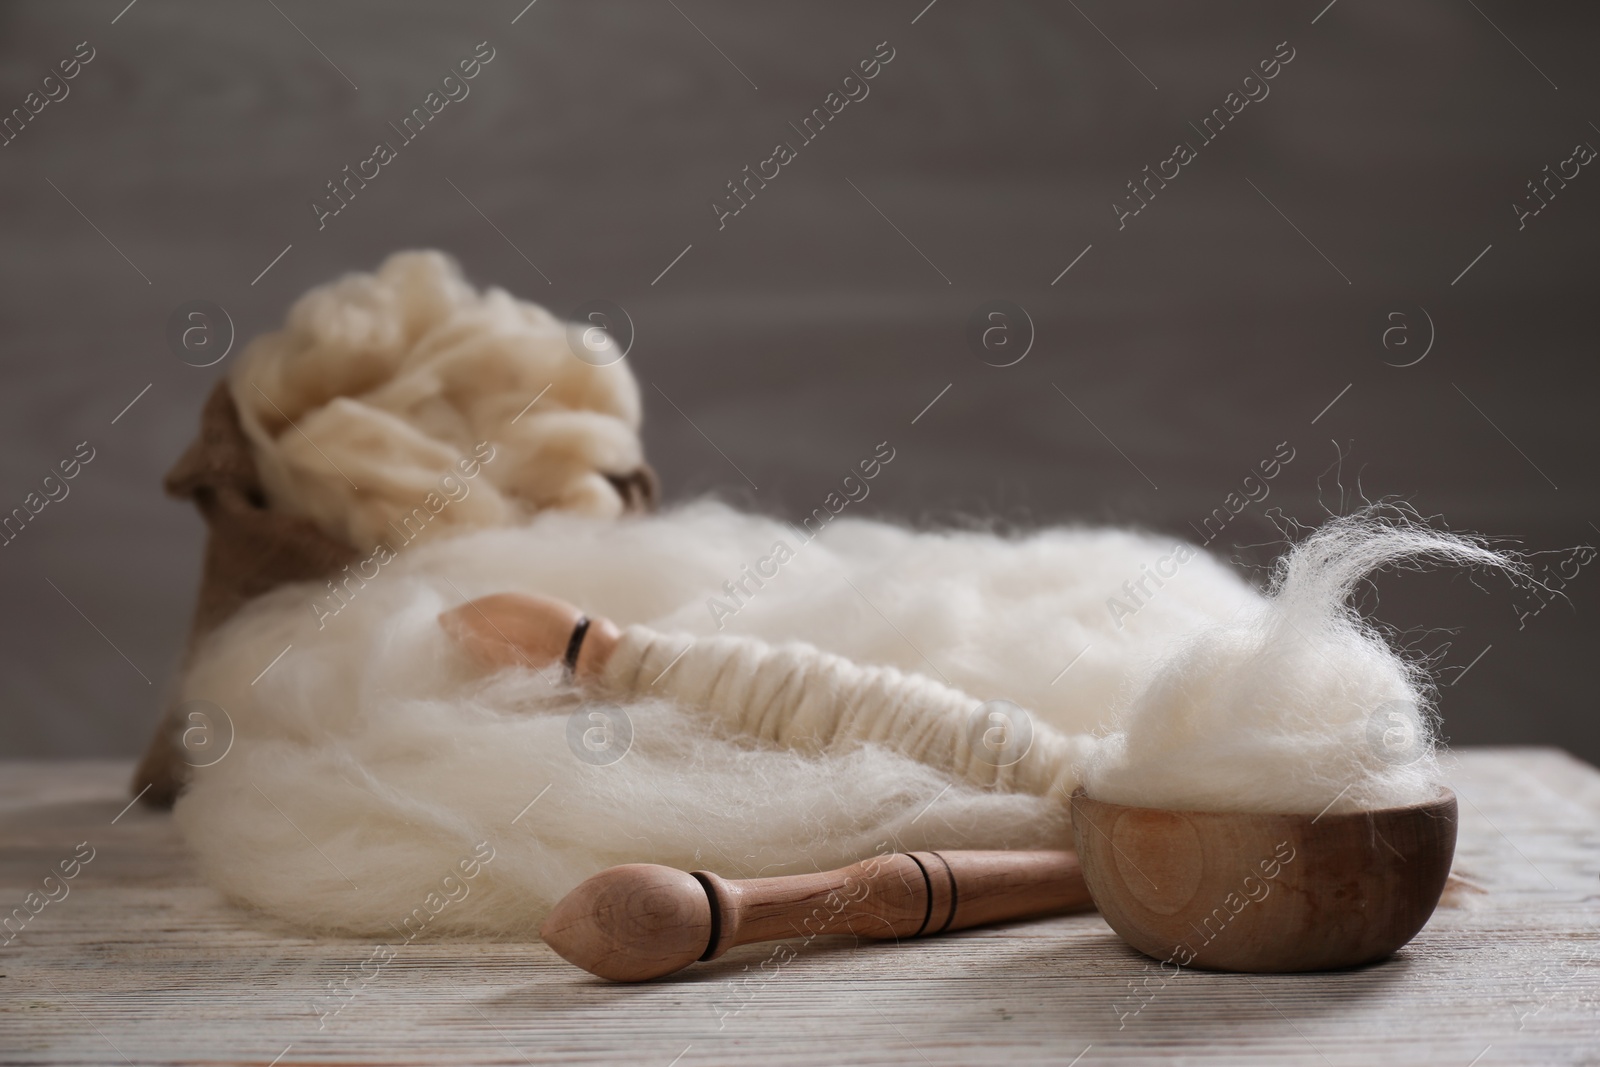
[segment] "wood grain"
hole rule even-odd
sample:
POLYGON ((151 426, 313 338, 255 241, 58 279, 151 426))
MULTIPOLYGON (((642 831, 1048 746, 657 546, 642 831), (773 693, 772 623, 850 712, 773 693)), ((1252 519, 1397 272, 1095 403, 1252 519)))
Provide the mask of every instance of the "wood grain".
POLYGON ((992 923, 1078 911, 1092 906, 1076 854, 1065 851, 958 851, 876 855, 835 870, 765 878, 727 879, 711 871, 686 872, 654 864, 624 864, 599 872, 565 894, 539 929, 542 939, 567 961, 597 976, 618 982, 642 982, 664 977, 700 961, 717 959, 738 946, 797 938, 844 935, 898 941, 992 923))
POLYGON ((1447 792, 1429 803, 1378 811, 1294 815, 1179 811, 1134 807, 1093 800, 1079 790, 1072 798, 1075 839, 1098 910, 1125 941, 1167 967, 1212 969, 1253 973, 1333 970, 1383 960, 1415 936, 1435 910, 1451 868, 1457 829, 1457 800, 1447 792))
POLYGON ((796 876, 734 880, 702 872, 723 921, 720 936, 707 955, 715 959, 737 946, 792 938, 850 934, 876 939, 915 938, 923 929, 929 911, 928 886, 918 862, 909 856, 897 854, 869 859, 837 870, 796 876))
POLYGON ((1082 910, 1090 901, 1075 854, 1062 851, 966 851, 901 853, 871 858, 838 870, 809 875, 728 881, 708 872, 700 872, 721 905, 722 931, 708 958, 716 958, 732 947, 793 937, 851 934, 874 939, 898 939, 935 935, 1013 919, 1082 910))
POLYGON ((64 900, 44 908, 0 955, 0 1064, 153 1063, 277 1063, 629 1064, 688 1067, 717 1064, 1071 1064, 1131 1063, 1390 1064, 1581 1064, 1600 1057, 1595 875, 1600 871, 1600 773, 1553 749, 1467 750, 1451 773, 1461 815, 1457 868, 1487 889, 1463 907, 1446 907, 1388 963, 1335 974, 1255 976, 1192 972, 1165 982, 1156 964, 1125 946, 1097 914, 1074 915, 900 943, 824 939, 734 948, 723 958, 648 986, 616 986, 580 974, 541 944, 411 942, 333 1013, 319 1017, 311 1003, 372 955, 367 941, 308 939, 229 905, 200 883, 167 817, 135 807, 122 816, 127 763, 0 764, 0 903, 7 911, 85 839, 97 850, 64 900))
POLYGON ((694 874, 657 864, 626 864, 607 869, 585 880, 559 901, 539 929, 542 939, 566 960, 602 978, 622 982, 644 981, 677 972, 702 957, 719 925, 705 886, 694 874))

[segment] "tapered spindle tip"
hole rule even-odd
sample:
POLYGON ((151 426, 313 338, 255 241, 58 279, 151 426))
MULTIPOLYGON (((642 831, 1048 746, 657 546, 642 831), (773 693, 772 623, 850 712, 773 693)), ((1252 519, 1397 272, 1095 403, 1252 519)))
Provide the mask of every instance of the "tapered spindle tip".
POLYGON ((558 903, 541 926, 540 935, 563 959, 600 977, 621 982, 643 981, 668 975, 700 959, 708 950, 712 929, 712 907, 704 886, 693 875, 669 867, 647 864, 631 864, 610 868, 582 882, 558 903))

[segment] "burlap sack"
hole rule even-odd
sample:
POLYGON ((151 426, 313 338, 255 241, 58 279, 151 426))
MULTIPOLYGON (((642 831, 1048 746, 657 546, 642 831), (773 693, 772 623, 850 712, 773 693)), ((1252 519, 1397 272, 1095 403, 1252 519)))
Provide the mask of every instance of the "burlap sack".
MULTIPOLYGON (((309 520, 269 509, 247 438, 244 434, 226 380, 215 387, 203 408, 199 435, 165 477, 165 489, 172 497, 192 499, 207 523, 208 531, 201 583, 190 626, 185 661, 201 639, 251 599, 286 582, 316 579, 357 560, 357 550, 323 532, 309 520)), ((189 766, 181 741, 183 724, 174 700, 167 708, 136 771, 132 787, 147 803, 159 807, 171 806, 181 789, 189 766)))
MULTIPOLYGON (((164 478, 165 491, 173 497, 193 500, 207 523, 208 533, 201 583, 186 644, 185 663, 200 641, 248 601, 283 584, 329 576, 358 558, 358 549, 326 534, 309 520, 271 509, 226 380, 216 386, 203 407, 199 435, 164 478)), ((170 807, 182 790, 190 765, 182 740, 186 724, 175 699, 170 702, 135 773, 131 791, 152 807, 170 807)), ((606 475, 631 511, 653 511, 659 496, 659 482, 648 464, 625 475, 606 475)))

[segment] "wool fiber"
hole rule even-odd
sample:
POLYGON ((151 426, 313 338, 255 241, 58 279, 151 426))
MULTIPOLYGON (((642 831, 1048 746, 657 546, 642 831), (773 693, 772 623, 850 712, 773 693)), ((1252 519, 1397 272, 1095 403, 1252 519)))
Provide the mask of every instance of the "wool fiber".
POLYGON ((1165 654, 1118 717, 1117 728, 1098 744, 1083 770, 1084 790, 1099 801, 1165 809, 1320 814, 1404 806, 1431 800, 1442 784, 1427 675, 1418 664, 1405 659, 1349 603, 1362 579, 1381 568, 1435 563, 1517 568, 1515 561, 1471 539, 1431 530, 1402 508, 1378 505, 1327 521, 1280 559, 1266 597, 1226 620, 1197 630, 1165 654))
POLYGON ((409 516, 429 534, 513 523, 554 507, 607 518, 623 512, 625 500, 612 478, 628 477, 643 465, 637 383, 623 361, 601 366, 576 357, 568 342, 568 327, 544 309, 495 288, 480 292, 466 281, 453 261, 439 252, 404 252, 391 255, 374 274, 354 273, 305 293, 292 307, 283 328, 252 340, 232 370, 230 388, 272 507, 310 518, 326 532, 363 551, 395 538, 409 516))
MULTIPOLYGON (((911 759, 915 738, 883 735, 793 749, 663 695, 605 699, 605 713, 625 712, 633 743, 616 763, 587 763, 571 740, 592 709, 553 672, 513 669, 484 676, 437 625, 437 613, 489 592, 528 592, 560 597, 621 624, 716 641, 739 637, 806 644, 981 700, 1010 699, 1063 739, 1099 729, 1146 651, 1254 604, 1259 595, 1224 566, 1199 556, 1120 629, 1104 607, 1126 576, 1172 549, 1170 542, 1129 532, 1056 528, 1014 538, 967 532, 915 532, 887 523, 839 518, 802 546, 788 524, 701 502, 652 516, 610 520, 550 511, 521 526, 483 530, 406 548, 371 581, 348 585, 336 614, 325 583, 289 584, 251 603, 203 643, 183 681, 182 698, 214 702, 234 725, 232 749, 214 765, 196 769, 175 817, 210 881, 232 898, 304 929, 390 936, 483 841, 496 855, 426 927, 430 933, 526 936, 564 891, 609 864, 652 861, 739 878, 826 869, 887 849, 1071 847, 1064 797, 981 789, 942 766, 911 759), (769 554, 778 539, 794 545, 794 557, 731 617, 718 618, 705 602, 749 561, 769 554)), ((1063 791, 1076 783, 1066 758, 1057 762, 1063 791)))
POLYGON ((439 253, 405 253, 302 296, 283 329, 253 341, 232 373, 231 390, 272 508, 304 516, 371 557, 330 580, 283 585, 249 603, 202 640, 182 677, 181 699, 213 704, 232 732, 225 756, 196 769, 174 816, 209 879, 231 898, 301 929, 356 934, 530 936, 553 903, 583 878, 618 862, 653 862, 740 878, 823 870, 887 849, 1069 847, 1068 796, 1080 783, 1102 800, 1167 807, 1293 812, 1381 807, 1424 799, 1438 785, 1425 678, 1348 605, 1355 586, 1372 570, 1426 560, 1505 565, 1484 546, 1378 510, 1330 521, 1285 556, 1265 597, 1206 553, 1133 531, 1055 527, 1023 535, 911 530, 887 522, 834 517, 816 533, 705 501, 633 516, 620 485, 642 468, 638 387, 623 363, 600 367, 577 357, 556 318, 497 289, 479 292, 439 253), (557 597, 626 628, 603 691, 580 693, 555 669, 482 670, 440 628, 438 614, 480 596, 509 591, 557 597), (973 717, 994 700, 1022 708, 1034 742, 1021 762, 996 766, 977 749, 973 717), (1130 612, 1117 598, 1176 553, 1186 564, 1130 612), (392 535, 423 507, 427 539, 392 535))

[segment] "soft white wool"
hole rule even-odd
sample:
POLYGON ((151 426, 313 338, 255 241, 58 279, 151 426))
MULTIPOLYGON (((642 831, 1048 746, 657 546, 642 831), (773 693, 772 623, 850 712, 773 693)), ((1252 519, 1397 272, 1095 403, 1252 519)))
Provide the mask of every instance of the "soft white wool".
POLYGON ((1327 522, 1279 560, 1268 597, 1220 624, 1202 628, 1166 655, 1083 769, 1083 788, 1098 800, 1166 809, 1320 814, 1401 806, 1430 800, 1441 785, 1426 678, 1420 667, 1403 659, 1348 603, 1360 580, 1383 566, 1436 562, 1516 568, 1514 561, 1472 540, 1431 530, 1415 521, 1409 510, 1376 506, 1327 522))
POLYGON ((796 553, 727 623, 726 633, 806 642, 857 661, 944 680, 978 700, 1009 698, 1066 735, 1097 729, 1144 657, 1184 633, 1253 606, 1260 598, 1223 565, 1199 556, 1119 629, 1104 605, 1124 581, 1173 549, 1170 542, 1123 531, 1052 529, 1014 539, 978 533, 916 533, 884 523, 835 519, 816 540, 800 546, 789 525, 702 503, 649 518, 608 521, 547 512, 526 526, 481 531, 405 550, 330 616, 323 584, 289 585, 251 604, 204 643, 184 681, 183 698, 211 700, 227 711, 237 731, 231 752, 214 766, 198 769, 175 815, 210 879, 232 897, 306 928, 389 935, 485 839, 497 850, 463 899, 440 910, 428 930, 524 935, 571 885, 611 863, 643 860, 746 876, 833 867, 890 848, 1064 846, 1070 839, 1061 798, 977 790, 875 743, 804 755, 734 733, 692 708, 644 698, 621 703, 633 723, 633 747, 621 761, 600 767, 576 758, 566 730, 579 698, 524 669, 481 678, 435 623, 438 611, 491 592, 526 591, 561 597, 621 623, 707 636, 718 631, 705 599, 783 539, 796 553))
POLYGON ((1015 538, 968 532, 915 533, 886 523, 837 519, 806 544, 791 526, 707 503, 615 521, 623 502, 607 478, 639 467, 637 386, 623 364, 597 368, 571 354, 560 322, 496 289, 480 295, 437 253, 408 253, 305 295, 283 329, 248 346, 230 384, 273 507, 310 518, 361 550, 391 539, 385 527, 426 506, 423 525, 458 535, 373 555, 333 600, 326 582, 286 586, 250 604, 196 649, 181 696, 220 705, 236 730, 226 757, 197 771, 175 817, 211 880, 232 897, 305 928, 405 938, 415 931, 529 936, 552 903, 582 878, 616 862, 656 862, 744 877, 839 866, 880 849, 1061 846, 1070 840, 1064 804, 1092 738, 1122 706, 1121 728, 1088 759, 1088 786, 1101 799, 1170 806, 1295 812, 1420 800, 1437 776, 1430 747, 1407 764, 1381 743, 1398 728, 1426 732, 1422 680, 1345 606, 1354 584, 1372 568, 1416 556, 1495 563, 1482 547, 1369 515, 1329 524, 1292 553, 1266 602, 1223 565, 1186 547, 1172 577, 1173 543, 1120 530, 1053 529, 1015 538), (609 676, 617 707, 603 707, 529 669, 481 676, 437 625, 440 610, 500 591, 554 595, 631 628, 609 676), (970 730, 972 704, 1001 698, 1032 712, 1036 747, 1017 765, 995 768, 977 756, 970 730), (620 761, 599 766, 572 740, 598 711, 631 723, 632 746, 620 761), (1131 614, 1108 605, 1154 569, 1166 580, 1131 614), (778 572, 751 589, 747 569, 782 544, 778 572), (468 472, 478 442, 492 442, 496 458, 468 472), (734 615, 726 607, 728 582, 747 584, 734 615), (670 655, 699 638, 670 672, 670 655))
POLYGON ((426 507, 417 525, 430 531, 504 525, 549 507, 608 517, 621 513, 624 502, 604 474, 629 475, 642 464, 638 387, 624 362, 599 367, 573 356, 565 325, 544 309, 495 288, 480 293, 464 280, 454 262, 437 251, 392 254, 374 274, 352 274, 309 291, 293 304, 284 328, 251 341, 235 366, 229 384, 272 506, 311 518, 327 532, 365 551, 394 536, 385 528, 426 507), (470 483, 463 475, 481 442, 492 443, 494 457, 470 483))

